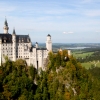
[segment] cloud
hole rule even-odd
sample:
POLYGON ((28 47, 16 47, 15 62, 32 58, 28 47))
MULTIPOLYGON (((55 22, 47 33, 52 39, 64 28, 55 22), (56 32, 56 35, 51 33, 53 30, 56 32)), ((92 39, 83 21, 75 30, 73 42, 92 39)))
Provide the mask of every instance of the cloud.
POLYGON ((63 34, 71 34, 75 32, 70 31, 68 32, 63 32, 63 34))
POLYGON ((0 7, 0 12, 10 12, 15 10, 15 7, 0 7))
POLYGON ((100 33, 100 31, 96 31, 96 33, 100 33))
POLYGON ((93 10, 89 10, 85 11, 85 13, 84 14, 88 16, 93 17, 100 16, 100 10, 96 9, 96 10, 91 9, 93 10))
POLYGON ((74 33, 72 32, 67 32, 70 33, 74 33))
POLYGON ((68 32, 63 32, 63 34, 66 34, 68 32))
POLYGON ((93 1, 91 0, 82 0, 81 2, 82 4, 91 3, 93 1))

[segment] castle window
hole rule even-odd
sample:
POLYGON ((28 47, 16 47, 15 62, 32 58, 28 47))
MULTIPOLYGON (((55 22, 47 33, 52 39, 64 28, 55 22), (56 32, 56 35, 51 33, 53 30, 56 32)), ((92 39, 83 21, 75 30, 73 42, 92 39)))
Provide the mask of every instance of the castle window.
POLYGON ((6 43, 6 40, 3 41, 6 43))
POLYGON ((22 42, 24 42, 23 38, 22 37, 22 42))

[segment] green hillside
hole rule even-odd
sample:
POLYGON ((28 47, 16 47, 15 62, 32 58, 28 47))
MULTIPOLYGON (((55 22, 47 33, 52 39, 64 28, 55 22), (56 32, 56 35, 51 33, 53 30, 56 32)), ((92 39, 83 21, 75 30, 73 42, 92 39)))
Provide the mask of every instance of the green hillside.
POLYGON ((10 61, 7 59, 6 58, 6 63, 1 66, 0 69, 0 100, 99 100, 100 98, 100 82, 99 73, 100 69, 91 68, 90 70, 86 70, 73 56, 68 56, 68 54, 66 50, 62 50, 64 51, 58 52, 55 54, 51 52, 49 54, 49 58, 47 59, 47 63, 44 71, 41 69, 36 70, 33 66, 27 66, 24 60, 20 59, 15 62, 10 61), (93 71, 94 69, 95 71, 95 72, 93 71))

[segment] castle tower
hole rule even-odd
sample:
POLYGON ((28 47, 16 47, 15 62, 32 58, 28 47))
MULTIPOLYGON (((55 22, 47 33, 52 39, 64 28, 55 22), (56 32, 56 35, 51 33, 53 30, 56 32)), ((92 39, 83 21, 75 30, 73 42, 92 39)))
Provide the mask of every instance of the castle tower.
POLYGON ((13 47, 13 61, 16 61, 16 36, 15 29, 13 29, 12 37, 12 41, 13 45, 12 43, 13 47))
POLYGON ((52 51, 52 46, 51 35, 49 34, 48 33, 46 43, 46 47, 49 52, 52 51))
POLYGON ((5 19, 4 25, 3 30, 4 28, 4 34, 8 34, 9 27, 8 26, 7 20, 5 19))
POLYGON ((35 47, 38 48, 38 42, 36 42, 35 47))
POLYGON ((1 67, 2 59, 2 40, 0 36, 0 65, 1 67))

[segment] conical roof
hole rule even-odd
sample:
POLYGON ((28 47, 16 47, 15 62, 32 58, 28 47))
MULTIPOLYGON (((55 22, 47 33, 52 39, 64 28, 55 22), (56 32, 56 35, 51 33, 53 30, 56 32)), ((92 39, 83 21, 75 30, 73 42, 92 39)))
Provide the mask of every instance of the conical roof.
POLYGON ((7 19, 5 17, 5 20, 4 25, 8 26, 7 19))
POLYGON ((13 32, 13 34, 16 34, 15 29, 14 27, 13 32))

